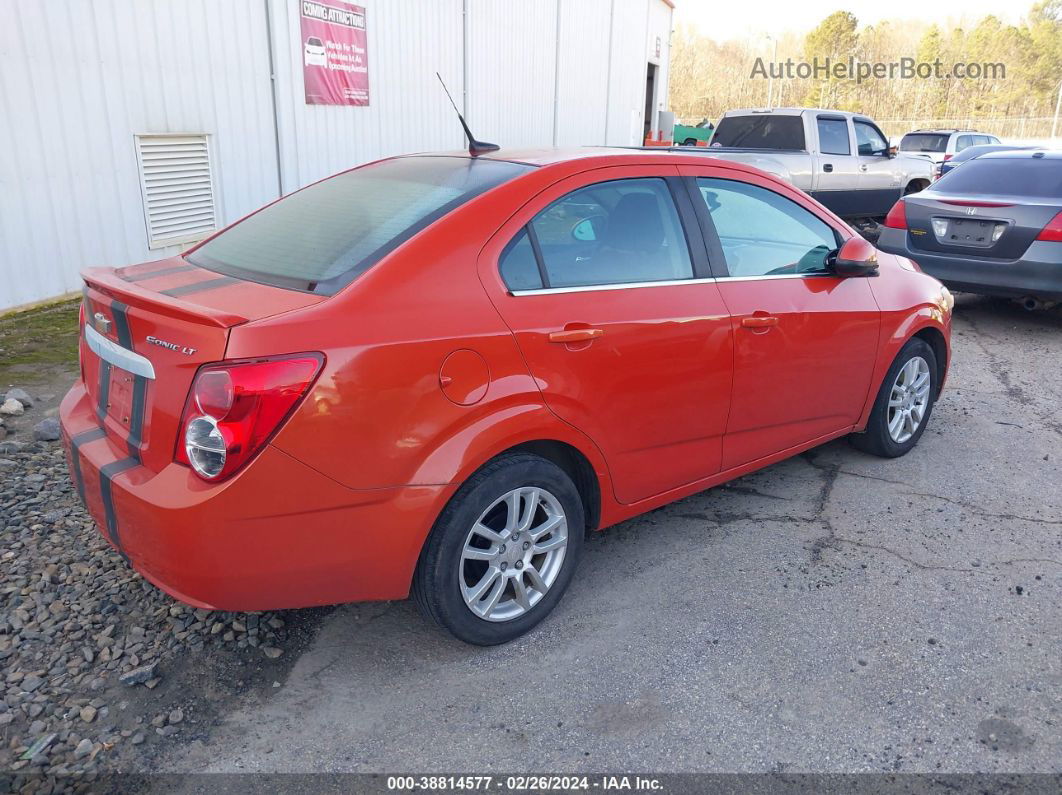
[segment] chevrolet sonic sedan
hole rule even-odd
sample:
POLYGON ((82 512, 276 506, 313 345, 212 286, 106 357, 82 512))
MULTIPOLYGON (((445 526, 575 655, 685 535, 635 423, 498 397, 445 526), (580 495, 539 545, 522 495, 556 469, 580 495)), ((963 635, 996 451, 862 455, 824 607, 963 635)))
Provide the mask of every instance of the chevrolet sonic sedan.
POLYGON ((790 185, 748 166, 689 155, 613 149, 404 156, 372 163, 316 183, 251 214, 180 256, 140 266, 86 269, 78 380, 60 410, 73 482, 108 542, 143 576, 180 601, 202 608, 251 611, 413 596, 426 615, 466 642, 503 643, 529 630, 553 609, 576 573, 586 531, 606 527, 845 435, 869 453, 895 458, 911 450, 925 430, 948 367, 952 301, 949 292, 907 259, 878 252, 834 215, 790 185))

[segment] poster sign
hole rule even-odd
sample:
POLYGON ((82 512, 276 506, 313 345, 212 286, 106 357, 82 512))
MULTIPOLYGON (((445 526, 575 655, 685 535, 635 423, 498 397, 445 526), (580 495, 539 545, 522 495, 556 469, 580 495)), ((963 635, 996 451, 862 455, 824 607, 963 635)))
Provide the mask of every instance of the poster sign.
POLYGON ((304 64, 305 102, 310 104, 368 106, 369 96, 365 18, 365 8, 337 0, 299 0, 301 11, 301 46, 304 64))

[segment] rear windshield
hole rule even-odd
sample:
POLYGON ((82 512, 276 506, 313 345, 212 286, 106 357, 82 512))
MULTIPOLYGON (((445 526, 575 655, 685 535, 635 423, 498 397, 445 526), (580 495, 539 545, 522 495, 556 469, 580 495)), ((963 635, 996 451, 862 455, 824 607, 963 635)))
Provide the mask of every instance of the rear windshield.
POLYGON ((910 152, 940 153, 945 152, 950 134, 911 133, 902 137, 899 147, 899 151, 910 152))
POLYGON ((953 169, 934 183, 928 190, 947 194, 983 194, 1009 196, 1021 196, 1039 199, 1062 199, 1062 160, 1042 158, 982 158, 967 161, 961 168, 953 169))
POLYGON ((267 284, 330 295, 360 275, 386 254, 442 216, 476 196, 533 168, 527 165, 501 161, 442 156, 438 157, 409 157, 383 161, 340 174, 289 195, 228 228, 184 257, 195 265, 224 274, 267 284))
POLYGON ((723 118, 719 123, 713 138, 713 146, 760 148, 784 150, 804 150, 805 144, 803 121, 800 116, 763 114, 759 115, 737 116, 723 118))

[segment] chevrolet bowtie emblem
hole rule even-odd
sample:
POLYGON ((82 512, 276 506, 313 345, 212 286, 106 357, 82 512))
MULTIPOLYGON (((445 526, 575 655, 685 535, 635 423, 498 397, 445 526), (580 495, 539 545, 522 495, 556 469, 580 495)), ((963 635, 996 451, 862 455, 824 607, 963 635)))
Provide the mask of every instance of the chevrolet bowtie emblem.
POLYGON ((96 330, 102 334, 108 334, 111 328, 112 321, 101 312, 96 312, 93 317, 93 325, 96 330))

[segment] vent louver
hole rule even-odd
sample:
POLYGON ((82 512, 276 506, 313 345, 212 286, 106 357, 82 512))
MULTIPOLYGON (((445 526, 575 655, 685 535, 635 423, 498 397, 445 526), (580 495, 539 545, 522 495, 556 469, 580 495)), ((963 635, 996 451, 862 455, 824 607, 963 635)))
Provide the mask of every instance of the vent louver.
POLYGON ((151 249, 200 240, 217 228, 212 175, 207 136, 202 134, 174 134, 170 135, 136 135, 136 145, 149 245, 151 249))

